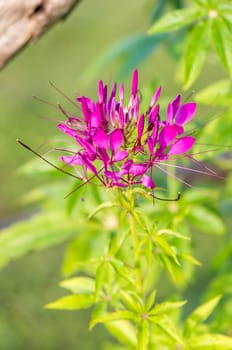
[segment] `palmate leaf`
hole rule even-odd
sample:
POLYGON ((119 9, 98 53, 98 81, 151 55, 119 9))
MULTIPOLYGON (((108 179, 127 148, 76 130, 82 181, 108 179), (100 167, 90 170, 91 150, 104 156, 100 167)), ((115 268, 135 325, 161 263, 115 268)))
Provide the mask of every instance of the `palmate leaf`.
POLYGON ((52 211, 35 215, 30 218, 14 224, 1 231, 0 240, 0 267, 4 266, 11 260, 20 257, 33 250, 39 250, 59 244, 80 234, 82 225, 81 220, 72 220, 64 215, 62 210, 52 211))
POLYGON ((212 40, 214 45, 214 47, 222 63, 228 72, 231 78, 232 76, 232 30, 229 30, 228 26, 227 25, 221 18, 217 17, 213 19, 211 29, 212 36, 212 40))
POLYGON ((209 25, 207 20, 205 20, 197 24, 192 31, 188 38, 187 46, 184 59, 185 71, 184 87, 185 89, 189 88, 192 84, 197 78, 200 72, 205 60, 208 46, 209 42, 209 25))

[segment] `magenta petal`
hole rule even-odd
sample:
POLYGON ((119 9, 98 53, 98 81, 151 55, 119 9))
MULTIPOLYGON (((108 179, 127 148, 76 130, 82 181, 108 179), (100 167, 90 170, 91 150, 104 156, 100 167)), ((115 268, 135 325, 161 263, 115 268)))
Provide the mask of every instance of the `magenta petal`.
POLYGON ((189 122, 193 117, 196 111, 196 103, 192 102, 190 102, 182 105, 177 113, 176 118, 176 123, 182 125, 183 125, 189 122))
POLYGON ((77 131, 70 128, 67 125, 63 124, 58 124, 57 126, 61 131, 70 136, 75 137, 77 136, 77 131))
POLYGON ((160 85, 156 90, 151 101, 150 106, 151 108, 156 103, 160 95, 162 87, 160 85))
POLYGON ((171 124, 173 119, 173 107, 172 103, 169 103, 167 109, 166 118, 166 122, 167 124, 171 124))
POLYGON ((151 177, 150 177, 145 174, 144 174, 141 179, 142 184, 146 187, 152 189, 156 188, 155 187, 155 185, 151 177))
POLYGON ((164 127, 163 128, 160 132, 159 137, 159 142, 162 149, 166 148, 169 144, 170 145, 177 135, 177 129, 175 125, 168 125, 164 127))
POLYGON ((93 140, 94 144, 100 148, 106 149, 108 146, 108 137, 106 133, 102 129, 98 129, 94 134, 93 136, 93 140))
POLYGON ((152 137, 148 137, 147 140, 147 141, 149 152, 151 155, 154 153, 154 145, 152 137))
POLYGON ((99 102, 102 103, 104 99, 104 94, 103 90, 104 90, 103 82, 101 79, 98 83, 98 94, 99 102))
POLYGON ((135 96, 137 92, 138 84, 138 71, 136 68, 133 73, 132 82, 132 95, 135 96))
POLYGON ((143 113, 140 117, 138 125, 138 140, 142 140, 141 139, 143 133, 144 127, 144 120, 145 118, 143 113))
POLYGON ((160 107, 159 103, 158 105, 156 105, 154 109, 150 112, 149 117, 149 124, 153 124, 157 118, 159 111, 160 107))
POLYGON ((175 155, 184 153, 188 151, 193 145, 195 141, 194 137, 188 136, 181 138, 176 141, 170 148, 168 155, 175 155))
POLYGON ((87 103, 87 98, 86 100, 85 96, 81 96, 83 97, 79 98, 79 102, 80 101, 82 106, 82 110, 84 117, 85 122, 88 123, 90 114, 89 111, 87 103))
POLYGON ((82 158, 78 155, 74 155, 70 156, 62 156, 60 159, 67 164, 71 166, 78 165, 83 165, 83 163, 82 158))
POLYGON ((110 148, 114 153, 122 144, 124 140, 124 136, 122 130, 120 129, 116 129, 112 131, 109 136, 110 148))
POLYGON ((172 105, 173 112, 173 116, 175 116, 179 108, 181 100, 181 96, 179 95, 177 95, 171 103, 172 105))
POLYGON ((133 164, 130 169, 130 174, 131 174, 136 177, 137 176, 144 174, 146 172, 147 168, 145 165, 141 164, 133 164))
POLYGON ((115 162, 123 160, 128 157, 128 152, 124 150, 119 150, 121 151, 116 152, 114 156, 114 160, 115 162))

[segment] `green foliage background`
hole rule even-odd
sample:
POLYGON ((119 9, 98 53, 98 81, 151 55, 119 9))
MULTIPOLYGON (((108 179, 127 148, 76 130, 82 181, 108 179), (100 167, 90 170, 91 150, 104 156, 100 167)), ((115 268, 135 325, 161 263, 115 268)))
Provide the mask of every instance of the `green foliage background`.
MULTIPOLYGON (((0 214, 2 227, 19 219, 25 218, 20 227, 12 231, 12 237, 19 235, 24 238, 24 248, 33 243, 37 250, 52 246, 54 242, 63 243, 67 237, 71 239, 81 225, 72 218, 58 217, 66 225, 60 232, 57 212, 53 214, 51 208, 57 199, 59 213, 65 212, 66 203, 62 198, 70 189, 70 181, 56 192, 56 188, 43 187, 44 191, 30 192, 33 187, 46 183, 47 178, 46 171, 36 166, 29 177, 15 170, 27 160, 32 156, 18 146, 14 140, 18 137, 33 146, 44 145, 41 150, 53 148, 50 138, 59 137, 59 133, 56 129, 56 121, 59 117, 51 107, 33 100, 31 94, 52 102, 60 102, 61 98, 48 83, 49 79, 72 97, 80 94, 95 95, 98 77, 110 82, 117 74, 126 81, 125 74, 145 57, 147 59, 140 67, 140 87, 155 79, 163 85, 165 97, 172 97, 182 90, 181 80, 183 65, 176 70, 178 59, 178 48, 171 59, 166 50, 169 38, 166 38, 166 44, 160 47, 158 43, 163 39, 162 35, 154 39, 144 37, 144 33, 148 30, 153 7, 159 3, 158 1, 100 1, 84 0, 67 20, 52 30, 37 43, 22 53, 1 72, 0 78, 1 114, 1 185, 0 214), (48 217, 43 218, 43 225, 34 222, 32 232, 26 232, 25 228, 33 214, 40 211, 39 205, 31 207, 28 203, 37 199, 37 203, 46 197, 50 198, 43 208, 48 209, 48 217), (102 49, 112 46, 103 58, 102 49), (145 53, 143 58, 139 52, 145 53)), ((0 349, 57 349, 65 347, 74 349, 94 349, 99 347, 106 338, 106 332, 99 326, 88 335, 88 312, 81 313, 69 313, 43 310, 42 305, 65 294, 56 287, 60 279, 60 262, 65 250, 62 246, 30 254, 10 263, 0 274, 1 283, 0 290, 1 311, 0 316, 0 349)), ((204 269, 198 269, 194 280, 184 292, 186 298, 194 301, 186 307, 190 310, 197 305, 201 294, 213 279, 219 266, 221 273, 221 281, 216 279, 209 294, 213 295, 222 293, 222 287, 227 286, 231 278, 231 232, 224 239, 221 235, 230 224, 232 184, 231 178, 228 174, 231 168, 231 155, 227 154, 228 158, 222 157, 215 158, 215 164, 227 177, 227 181, 208 182, 206 192, 186 191, 185 203, 192 208, 191 218, 194 229, 193 243, 196 249, 195 256, 204 263, 204 269), (221 213, 222 219, 214 215, 215 208, 221 213), (210 229, 214 235, 202 235, 210 229), (227 248, 223 249, 226 242, 227 248)), ((230 144, 231 137, 227 130, 231 125, 231 113, 225 114, 213 123, 208 123, 221 108, 225 108, 231 99, 231 88, 226 72, 221 66, 215 53, 211 50, 204 67, 204 73, 193 85, 198 101, 211 103, 212 96, 216 96, 216 106, 201 107, 198 119, 199 124, 206 124, 206 135, 201 136, 204 142, 219 144, 230 144), (211 92, 207 87, 202 94, 201 89, 218 80, 222 80, 220 87, 211 85, 211 92), (222 91, 222 96, 218 96, 218 90, 222 91)), ((2 250, 0 246, 0 264, 4 265, 12 257, 23 255, 24 251, 20 251, 21 244, 16 240, 14 245, 10 239, 5 241, 2 250)), ((231 302, 226 302, 221 306, 224 314, 215 324, 215 330, 220 325, 222 330, 228 329, 228 318, 231 308, 231 302)), ((167 278, 161 278, 160 300, 168 296, 172 287, 167 278)), ((183 1, 162 1, 171 10, 171 4, 178 7, 183 1)), ((226 294, 231 296, 232 292, 229 287, 225 287, 226 294)), ((158 13, 153 13, 154 19, 158 13)), ((201 185, 197 179, 197 186, 201 185)), ((56 175, 59 180, 62 176, 56 175)))

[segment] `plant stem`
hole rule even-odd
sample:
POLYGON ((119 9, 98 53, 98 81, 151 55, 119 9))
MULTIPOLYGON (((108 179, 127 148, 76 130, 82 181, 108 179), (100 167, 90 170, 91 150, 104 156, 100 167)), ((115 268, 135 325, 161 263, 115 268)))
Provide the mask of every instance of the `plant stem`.
POLYGON ((139 296, 142 296, 142 286, 141 267, 141 262, 140 251, 139 242, 136 229, 136 226, 134 214, 134 199, 130 189, 129 191, 128 189, 128 197, 130 204, 130 209, 129 216, 130 226, 133 244, 134 252, 135 270, 136 286, 137 292, 139 296))

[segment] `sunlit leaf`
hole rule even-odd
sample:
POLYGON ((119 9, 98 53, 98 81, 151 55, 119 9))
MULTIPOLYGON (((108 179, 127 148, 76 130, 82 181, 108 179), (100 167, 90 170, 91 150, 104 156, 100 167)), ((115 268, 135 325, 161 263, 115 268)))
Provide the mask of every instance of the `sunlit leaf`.
POLYGON ((136 316, 133 312, 125 310, 121 310, 123 311, 117 311, 110 313, 107 314, 101 317, 95 319, 91 321, 90 328, 91 330, 96 324, 101 323, 105 323, 114 321, 127 320, 136 320, 136 316))
POLYGON ((148 318, 157 325, 157 327, 161 329, 164 334, 165 332, 165 334, 176 342, 182 345, 183 343, 183 341, 177 331, 177 330, 172 321, 169 317, 165 316, 163 317, 158 317, 160 318, 155 317, 151 318, 152 317, 148 318))
POLYGON ((95 300, 94 296, 89 294, 79 294, 77 295, 72 295, 66 296, 48 304, 44 306, 49 309, 53 309, 72 310, 77 310, 84 309, 88 308, 94 304, 95 300))
POLYGON ((195 309, 187 319, 185 323, 184 332, 186 335, 191 333, 192 332, 193 332, 197 325, 205 321, 211 314, 219 302, 221 298, 221 296, 217 296, 195 309))
POLYGON ((211 31, 212 29, 212 37, 214 46, 217 53, 222 63, 228 72, 231 78, 232 76, 232 39, 231 41, 232 35, 232 30, 229 30, 227 25, 225 24, 223 20, 218 17, 217 17, 213 19, 212 24, 211 31))
POLYGON ((94 216, 99 212, 105 209, 109 208, 118 207, 119 205, 119 204, 111 202, 105 202, 107 203, 103 203, 98 206, 88 215, 88 219, 90 219, 94 216))
POLYGON ((179 308, 186 304, 186 301, 172 302, 167 301, 160 304, 157 304, 149 313, 149 315, 155 316, 156 315, 165 314, 169 312, 179 308))
POLYGON ((159 20, 152 25, 148 32, 150 34, 154 34, 158 33, 171 31, 179 29, 184 27, 189 24, 198 19, 201 14, 201 11, 197 8, 192 7, 192 8, 177 10, 170 12, 166 14, 159 20))
POLYGON ((184 59, 185 69, 185 78, 184 82, 185 86, 185 89, 189 88, 197 78, 201 70, 206 57, 207 50, 209 41, 209 29, 208 20, 203 21, 198 23, 192 30, 188 38, 187 46, 185 55, 184 59))
POLYGON ((226 105, 227 106, 230 102, 232 98, 232 84, 230 80, 228 79, 224 79, 222 80, 216 81, 215 83, 211 84, 200 91, 195 95, 195 100, 198 102, 206 104, 222 105, 226 105))
POLYGON ((191 345, 194 349, 201 350, 231 350, 232 348, 232 337, 227 336, 220 334, 202 334, 204 335, 199 335, 191 340, 191 345))
POLYGON ((94 293, 95 289, 95 280, 89 277, 77 277, 69 279, 60 282, 60 286, 70 291, 75 294, 83 294, 94 293))
POLYGON ((154 289, 148 297, 146 301, 145 308, 146 311, 148 312, 154 304, 155 302, 156 297, 157 293, 156 289, 155 291, 154 289))
POLYGON ((136 331, 134 326, 128 321, 124 320, 119 320, 121 321, 108 322, 104 325, 110 333, 114 336, 121 342, 126 345, 130 347, 135 347, 137 342, 136 337, 136 331))

